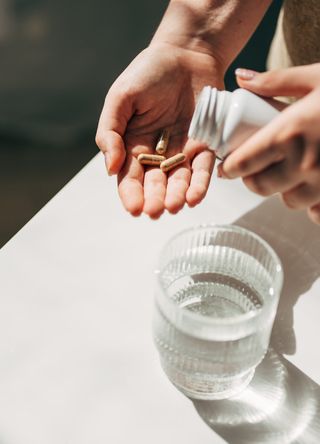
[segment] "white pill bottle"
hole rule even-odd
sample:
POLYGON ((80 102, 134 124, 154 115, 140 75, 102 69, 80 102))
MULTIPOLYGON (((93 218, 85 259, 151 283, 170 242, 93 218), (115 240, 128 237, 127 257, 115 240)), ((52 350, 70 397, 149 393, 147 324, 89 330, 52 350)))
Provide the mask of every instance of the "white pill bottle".
POLYGON ((218 158, 223 159, 254 133, 269 122, 278 115, 279 111, 287 105, 275 100, 262 98, 244 89, 239 88, 232 92, 226 91, 220 91, 207 85, 202 91, 200 95, 193 115, 188 134, 190 138, 206 143, 211 150, 215 151, 218 158))

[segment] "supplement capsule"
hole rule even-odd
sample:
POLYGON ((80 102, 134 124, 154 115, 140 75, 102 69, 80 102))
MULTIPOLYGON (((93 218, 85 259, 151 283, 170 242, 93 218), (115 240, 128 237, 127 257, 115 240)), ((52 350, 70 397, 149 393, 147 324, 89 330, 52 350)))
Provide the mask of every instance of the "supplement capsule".
POLYGON ((165 129, 162 133, 157 144, 155 149, 158 154, 163 154, 166 152, 169 141, 170 134, 170 130, 165 129))
POLYGON ((141 153, 143 154, 139 154, 138 159, 139 163, 144 165, 159 166, 165 159, 165 157, 160 155, 150 154, 145 154, 141 153))
POLYGON ((182 163, 186 160, 186 155, 182 153, 178 153, 178 154, 167 159, 161 162, 160 167, 163 172, 167 172, 171 170, 177 166, 178 165, 182 163))

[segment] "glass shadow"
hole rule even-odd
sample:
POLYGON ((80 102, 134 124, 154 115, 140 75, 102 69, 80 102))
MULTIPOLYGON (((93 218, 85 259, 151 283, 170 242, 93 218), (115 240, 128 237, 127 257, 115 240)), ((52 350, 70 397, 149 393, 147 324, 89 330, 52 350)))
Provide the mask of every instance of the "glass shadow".
POLYGON ((194 401, 194 405, 200 416, 210 427, 230 444, 314 444, 319 443, 320 431, 320 387, 292 364, 270 348, 265 358, 256 370, 254 377, 249 386, 238 395, 230 399, 218 401, 194 401))
POLYGON ((320 277, 320 227, 311 223, 304 212, 294 212, 285 208, 277 196, 273 196, 235 222, 235 223, 256 233, 265 239, 274 249, 282 261, 285 279, 272 335, 270 348, 262 363, 257 367, 254 378, 245 390, 235 397, 219 401, 193 401, 195 407, 200 416, 210 427, 230 444, 315 444, 320 442, 320 387, 300 370, 283 357, 283 354, 293 355, 296 350, 293 309, 297 301, 312 285, 320 277))

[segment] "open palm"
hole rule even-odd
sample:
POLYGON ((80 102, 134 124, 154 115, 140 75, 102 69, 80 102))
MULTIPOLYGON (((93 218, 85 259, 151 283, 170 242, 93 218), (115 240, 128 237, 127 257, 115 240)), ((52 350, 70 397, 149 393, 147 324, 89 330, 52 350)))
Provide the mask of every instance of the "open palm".
POLYGON ((172 213, 178 212, 187 201, 189 206, 194 206, 202 200, 208 188, 214 163, 214 154, 207 150, 205 145, 187 139, 188 129, 195 105, 195 98, 204 85, 211 84, 219 87, 223 87, 222 76, 218 75, 212 60, 208 55, 166 45, 161 45, 148 48, 138 55, 112 86, 107 95, 97 131, 97 144, 105 154, 109 174, 118 174, 119 194, 125 208, 134 216, 144 212, 153 218, 159 217, 165 209, 172 213), (155 167, 145 167, 138 162, 137 157, 140 153, 153 153, 159 136, 164 129, 171 129, 171 134, 166 154, 167 158, 182 151, 188 156, 185 162, 167 174, 155 167))

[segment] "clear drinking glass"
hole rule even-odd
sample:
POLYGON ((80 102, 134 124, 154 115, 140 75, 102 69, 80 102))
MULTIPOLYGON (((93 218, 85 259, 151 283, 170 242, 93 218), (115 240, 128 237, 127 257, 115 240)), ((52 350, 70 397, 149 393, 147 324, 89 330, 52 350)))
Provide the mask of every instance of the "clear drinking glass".
POLYGON ((186 230, 173 237, 162 250, 156 272, 156 291, 153 330, 155 342, 160 355, 161 364, 170 381, 186 395, 192 398, 210 400, 227 398, 241 390, 250 382, 256 366, 261 362, 267 350, 283 280, 283 274, 280 260, 270 246, 256 234, 234 225, 219 226, 207 225, 186 230))

